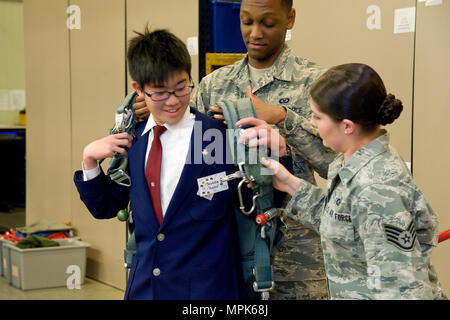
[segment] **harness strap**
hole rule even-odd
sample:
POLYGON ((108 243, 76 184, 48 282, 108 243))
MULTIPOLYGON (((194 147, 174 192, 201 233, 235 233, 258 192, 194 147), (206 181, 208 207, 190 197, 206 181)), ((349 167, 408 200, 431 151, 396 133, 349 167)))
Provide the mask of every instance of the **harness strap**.
MULTIPOLYGON (((135 126, 137 122, 137 117, 134 111, 133 105, 138 94, 134 92, 128 95, 116 111, 115 126, 111 129, 110 134, 116 134, 126 132, 135 137, 135 126)), ((114 182, 129 187, 131 186, 131 179, 127 173, 128 161, 128 157, 120 154, 117 154, 112 157, 107 173, 114 182)))
POLYGON ((241 252, 241 257, 245 280, 247 281, 254 276, 253 291, 262 293, 262 299, 268 299, 268 291, 274 288, 272 257, 272 251, 277 229, 277 220, 271 221, 262 226, 258 225, 255 221, 255 216, 273 208, 274 196, 272 182, 272 177, 261 162, 261 156, 267 157, 268 151, 266 146, 259 146, 255 148, 249 148, 247 144, 242 144, 238 142, 241 130, 249 127, 236 127, 235 123, 240 119, 257 116, 250 99, 246 98, 235 101, 226 100, 218 103, 228 124, 227 132, 234 163, 240 168, 240 173, 232 174, 233 178, 242 178, 238 188, 241 205, 241 210, 244 215, 238 213, 237 217, 241 252), (253 184, 253 207, 249 210, 245 210, 242 198, 241 186, 249 182, 253 184))
MULTIPOLYGON (((137 118, 133 106, 136 100, 137 94, 136 92, 132 92, 127 96, 123 102, 118 108, 116 112, 114 127, 110 130, 110 134, 116 134, 126 132, 135 137, 135 126, 137 122, 137 118)), ((110 161, 110 166, 107 171, 107 173, 114 182, 127 187, 131 187, 131 179, 128 173, 128 157, 120 154, 115 154, 110 161)), ((134 232, 134 224, 131 210, 128 209, 129 214, 127 218, 126 217, 129 236, 124 253, 125 268, 131 269, 132 259, 136 251, 136 242, 134 232)), ((120 210, 118 214, 118 219, 123 221, 123 214, 120 210)))

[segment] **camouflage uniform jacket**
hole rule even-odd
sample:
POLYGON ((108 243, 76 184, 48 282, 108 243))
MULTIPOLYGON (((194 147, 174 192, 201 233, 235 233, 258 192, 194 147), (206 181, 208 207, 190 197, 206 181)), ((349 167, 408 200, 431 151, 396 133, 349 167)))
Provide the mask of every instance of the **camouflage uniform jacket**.
MULTIPOLYGON (((270 71, 265 73, 258 83, 251 83, 248 67, 248 56, 231 65, 224 66, 203 78, 198 87, 191 96, 191 106, 198 108, 201 112, 206 112, 210 106, 219 105, 221 100, 230 99, 235 100, 247 97, 247 87, 251 84, 252 92, 266 103, 285 107, 287 113, 285 121, 280 122, 277 126, 281 134, 288 132, 294 128, 309 136, 309 141, 314 145, 309 148, 316 151, 306 159, 292 151, 294 171, 296 176, 314 183, 313 169, 317 171, 321 176, 326 177, 328 166, 334 157, 324 156, 328 153, 323 146, 321 140, 315 132, 302 131, 302 124, 308 121, 311 112, 309 105, 309 87, 324 70, 316 64, 294 55, 286 44, 280 55, 272 66, 270 71)), ((325 280, 325 272, 319 236, 310 230, 288 220, 285 224, 290 227, 285 233, 285 238, 275 257, 275 280, 278 284, 282 281, 298 281, 302 282, 298 287, 303 288, 300 293, 294 293, 294 299, 325 299, 327 295, 325 280), (303 281, 314 281, 320 279, 321 285, 315 284, 318 288, 310 289, 311 285, 307 284, 303 281)))
POLYGON ((385 131, 383 135, 356 151, 343 166, 343 156, 338 156, 329 168, 328 176, 327 195, 321 189, 303 180, 286 208, 284 213, 320 232, 328 282, 329 294, 332 299, 422 299, 445 298, 430 261, 431 249, 437 244, 438 218, 414 182, 410 173, 400 156, 389 145, 389 135, 385 131))

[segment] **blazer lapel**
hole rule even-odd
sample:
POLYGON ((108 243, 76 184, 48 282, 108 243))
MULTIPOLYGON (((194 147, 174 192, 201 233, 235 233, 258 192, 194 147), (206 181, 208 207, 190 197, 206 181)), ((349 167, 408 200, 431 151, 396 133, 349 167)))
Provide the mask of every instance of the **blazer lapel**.
POLYGON ((145 171, 144 167, 145 163, 145 158, 149 135, 148 131, 145 135, 141 136, 144 126, 143 126, 137 130, 133 146, 130 149, 129 154, 131 168, 129 169, 132 173, 132 187, 137 199, 139 199, 138 203, 134 203, 134 207, 139 209, 137 214, 140 214, 139 220, 144 222, 142 227, 149 227, 155 233, 159 228, 159 224, 157 221, 150 198, 149 191, 145 175, 145 171))

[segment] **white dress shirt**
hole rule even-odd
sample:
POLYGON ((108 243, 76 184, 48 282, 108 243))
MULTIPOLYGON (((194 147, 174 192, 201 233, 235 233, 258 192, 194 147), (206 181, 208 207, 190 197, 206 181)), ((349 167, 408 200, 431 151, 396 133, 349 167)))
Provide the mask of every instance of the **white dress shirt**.
MULTIPOLYGON (((182 119, 177 123, 172 125, 164 124, 167 129, 160 137, 162 148, 161 177, 160 178, 160 189, 162 213, 164 216, 174 193, 184 167, 186 159, 190 146, 190 141, 195 119, 195 115, 190 113, 190 109, 188 106, 182 119)), ((153 127, 157 125, 151 114, 145 126, 142 136, 149 132, 148 143, 146 151, 144 167, 142 173, 145 175, 147 160, 153 139, 153 127)), ((90 180, 96 177, 100 172, 99 165, 95 168, 90 170, 83 170, 84 181, 90 180)))

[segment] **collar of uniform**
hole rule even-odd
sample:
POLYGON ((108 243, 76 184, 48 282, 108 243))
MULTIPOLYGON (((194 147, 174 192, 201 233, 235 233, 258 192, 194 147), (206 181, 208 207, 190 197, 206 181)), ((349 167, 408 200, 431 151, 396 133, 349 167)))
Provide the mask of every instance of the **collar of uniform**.
POLYGON ((247 68, 248 62, 248 54, 246 54, 244 58, 235 62, 229 74, 224 77, 227 78, 236 82, 237 81, 242 78, 242 74, 246 74, 247 76, 247 81, 248 79, 248 75, 246 72, 242 72, 241 73, 242 69, 247 68))
POLYGON ((388 149, 389 143, 389 133, 383 129, 383 134, 366 145, 356 151, 350 158, 345 165, 344 164, 339 172, 340 179, 344 184, 348 183, 359 171, 363 167, 371 160, 378 155, 384 152, 388 149))
POLYGON ((290 47, 285 43, 285 44, 279 56, 272 66, 273 73, 273 77, 279 80, 286 81, 291 81, 294 63, 295 58, 290 47))
MULTIPOLYGON (((274 78, 284 81, 290 81, 292 78, 293 67, 295 58, 292 53, 291 48, 286 44, 285 44, 279 56, 276 60, 267 74, 267 78, 260 84, 258 86, 252 85, 252 92, 254 93, 262 87, 273 81, 274 78)), ((249 73, 248 66, 248 54, 241 60, 236 63, 235 64, 228 76, 242 92, 246 92, 247 87, 250 83, 249 73)))
MULTIPOLYGON (((194 116, 196 115, 191 114, 190 109, 191 108, 187 107, 183 116, 180 121, 176 123, 171 125, 166 123, 162 126, 164 126, 170 131, 185 127, 185 126, 189 124, 189 120, 196 117, 194 116)), ((148 132, 153 129, 153 127, 157 125, 152 115, 153 114, 150 114, 145 127, 142 133, 142 136, 146 134, 148 132)))
POLYGON ((247 87, 250 83, 249 73, 248 68, 248 54, 241 60, 236 62, 233 66, 230 73, 228 74, 227 78, 233 82, 239 89, 242 92, 246 93, 247 87))
POLYGON ((280 54, 268 72, 265 73, 265 74, 257 84, 252 84, 252 88, 253 94, 260 89, 273 82, 275 79, 283 81, 291 81, 293 69, 294 57, 291 52, 291 49, 285 44, 280 54))
POLYGON ((327 180, 330 181, 332 181, 338 174, 342 167, 343 159, 343 154, 339 154, 335 159, 335 160, 331 162, 328 168, 327 180))

